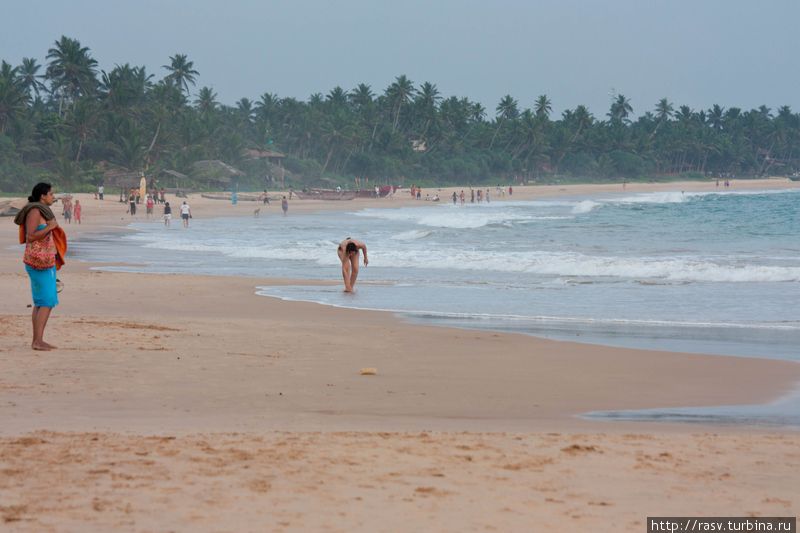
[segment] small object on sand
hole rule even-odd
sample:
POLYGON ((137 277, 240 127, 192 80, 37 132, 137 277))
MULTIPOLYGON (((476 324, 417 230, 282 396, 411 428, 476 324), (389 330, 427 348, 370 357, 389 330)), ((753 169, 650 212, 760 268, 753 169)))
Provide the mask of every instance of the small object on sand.
POLYGON ((362 368, 360 371, 360 375, 376 375, 377 373, 377 368, 368 367, 366 368, 362 368))

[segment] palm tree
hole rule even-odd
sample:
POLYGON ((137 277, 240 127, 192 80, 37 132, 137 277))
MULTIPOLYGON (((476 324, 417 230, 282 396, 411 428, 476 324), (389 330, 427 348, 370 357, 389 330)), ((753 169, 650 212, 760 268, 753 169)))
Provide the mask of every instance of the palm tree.
POLYGON ((502 125, 505 120, 512 120, 518 117, 519 114, 517 101, 509 95, 505 95, 501 100, 496 108, 497 118, 497 127, 491 140, 489 147, 491 149, 502 125))
POLYGON ((534 107, 537 118, 544 119, 548 119, 552 109, 552 102, 547 96, 543 94, 538 97, 535 103, 534 107))
POLYGON ((19 76, 19 67, 12 68, 10 64, 3 60, 0 66, 0 134, 5 133, 7 127, 13 121, 25 110, 29 97, 22 80, 19 76))
POLYGON ((52 92, 59 95, 59 115, 61 115, 63 104, 66 100, 71 100, 73 104, 79 97, 94 94, 97 84, 96 73, 97 61, 92 58, 87 47, 82 47, 78 40, 62 36, 60 40, 55 42, 54 48, 49 49, 46 57, 50 60, 46 72, 46 76, 51 82, 52 92))
POLYGON ((195 77, 200 73, 194 69, 193 61, 188 61, 187 55, 181 54, 176 54, 170 57, 171 64, 161 66, 171 72, 165 79, 175 83, 175 85, 189 93, 189 84, 195 86, 195 77))
POLYGON ((402 107, 410 101, 414 94, 413 82, 404 75, 400 75, 395 80, 386 90, 385 94, 391 106, 394 117, 392 128, 392 132, 396 131, 398 126, 402 107))
POLYGON ((197 108, 201 115, 209 115, 217 109, 218 102, 216 100, 217 95, 210 87, 202 87, 195 102, 197 108))
POLYGON ((83 149, 89 137, 94 133, 96 123, 98 118, 97 107, 93 100, 85 99, 81 99, 76 104, 71 115, 67 119, 65 125, 72 134, 78 141, 78 146, 74 162, 79 163, 83 149))
POLYGON ((723 128, 724 114, 724 108, 715 103, 708 113, 708 121, 712 128, 720 132, 723 128))
POLYGON ((612 123, 620 124, 629 122, 628 116, 632 113, 632 107, 629 100, 623 95, 619 93, 614 101, 613 101, 608 115, 612 123))
POLYGON ((656 104, 655 111, 657 120, 656 125, 649 137, 648 140, 652 140, 656 134, 661 125, 667 122, 673 116, 674 112, 673 105, 669 102, 667 98, 663 98, 656 104))
POLYGON ((661 122, 668 120, 673 117, 674 111, 673 105, 669 102, 667 98, 662 98, 656 105, 655 110, 657 119, 661 122))
POLYGON ((102 72, 100 86, 100 93, 108 108, 117 113, 135 115, 140 112, 139 107, 144 104, 147 93, 152 87, 151 80, 154 75, 147 75, 145 67, 132 67, 127 63, 121 66, 117 65, 110 73, 102 72))
POLYGON ((691 108, 685 105, 681 105, 675 115, 676 119, 680 122, 686 122, 690 121, 693 115, 691 108))
POLYGON ((373 103, 374 96, 369 85, 362 83, 347 94, 350 100, 356 107, 361 108, 367 107, 373 103))
POLYGON ((568 128, 574 128, 573 133, 565 143, 561 142, 562 148, 558 153, 558 157, 555 164, 555 168, 558 168, 571 147, 592 124, 595 119, 584 105, 578 105, 574 111, 566 110, 562 113, 562 125, 568 128))
POLYGON ((254 111, 252 103, 248 98, 242 98, 236 102, 237 111, 240 117, 248 124, 252 122, 254 114, 254 111))
POLYGON ((333 109, 340 109, 346 106, 348 102, 348 94, 341 86, 336 86, 330 91, 326 97, 326 100, 333 109))
POLYGON ((416 97, 415 102, 416 111, 418 116, 424 123, 420 132, 420 137, 425 139, 429 129, 436 120, 437 116, 437 108, 442 98, 435 84, 426 82, 421 85, 416 97))
POLYGON ((255 105, 256 118, 261 121, 268 122, 277 110, 277 108, 280 102, 280 98, 276 95, 271 93, 263 93, 259 100, 255 105))
POLYGON ((40 80, 46 77, 42 74, 38 74, 41 67, 34 58, 23 58, 22 63, 19 67, 19 73, 24 89, 30 94, 32 90, 38 98, 40 91, 45 91, 46 87, 40 80))

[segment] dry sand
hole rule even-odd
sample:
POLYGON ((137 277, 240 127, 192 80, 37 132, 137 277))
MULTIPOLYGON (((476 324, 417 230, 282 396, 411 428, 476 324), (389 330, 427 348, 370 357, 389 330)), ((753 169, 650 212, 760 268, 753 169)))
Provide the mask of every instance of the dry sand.
MULTIPOLYGON (((563 530, 584 527, 599 531, 643 531, 647 515, 796 515, 800 499, 800 447, 796 432, 740 428, 597 422, 575 416, 590 410, 764 402, 788 391, 800 380, 800 365, 788 362, 642 351, 549 341, 526 336, 410 325, 389 314, 338 309, 255 296, 255 286, 289 280, 108 273, 71 258, 60 276, 68 285, 48 327, 47 339, 61 348, 52 352, 30 351, 30 296, 11 219, 0 220, 0 346, 0 531, 362 531, 563 530), (363 367, 377 367, 377 376, 361 376, 363 367)), ((84 225, 66 227, 72 239, 94 231, 123 231, 130 219, 121 203, 78 195, 84 205, 84 225)), ((418 204, 400 193, 393 199, 334 202, 292 201, 290 211, 418 204)), ((190 198, 194 216, 251 216, 255 205, 190 198)), ((615 186, 517 187, 513 199, 622 190, 615 186)), ((655 190, 715 190, 714 183, 627 185, 627 193, 655 190)), ((795 186, 786 180, 734 182, 734 189, 795 186)), ((274 202, 261 216, 280 216, 274 202)))

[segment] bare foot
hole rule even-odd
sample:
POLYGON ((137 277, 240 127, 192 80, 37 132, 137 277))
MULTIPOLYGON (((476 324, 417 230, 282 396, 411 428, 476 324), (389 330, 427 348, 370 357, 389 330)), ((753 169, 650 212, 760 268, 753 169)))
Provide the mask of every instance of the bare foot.
POLYGON ((349 288, 345 288, 344 291, 346 293, 352 293, 353 291, 353 289, 349 288))
POLYGON ((46 346, 50 349, 57 349, 57 346, 51 344, 44 341, 42 341, 42 344, 46 346))
POLYGON ((49 346, 42 342, 40 343, 32 343, 31 347, 33 350, 40 351, 50 351, 51 349, 49 346))

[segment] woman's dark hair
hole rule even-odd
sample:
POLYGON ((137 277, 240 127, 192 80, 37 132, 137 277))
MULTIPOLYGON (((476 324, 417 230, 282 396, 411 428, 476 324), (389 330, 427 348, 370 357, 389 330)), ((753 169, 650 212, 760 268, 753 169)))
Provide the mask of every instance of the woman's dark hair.
POLYGON ((356 244, 352 242, 349 242, 346 246, 346 253, 350 253, 357 252, 358 249, 356 244))
POLYGON ((40 182, 33 187, 32 194, 28 198, 28 202, 41 202, 41 197, 46 195, 52 190, 52 185, 44 182, 40 182))

